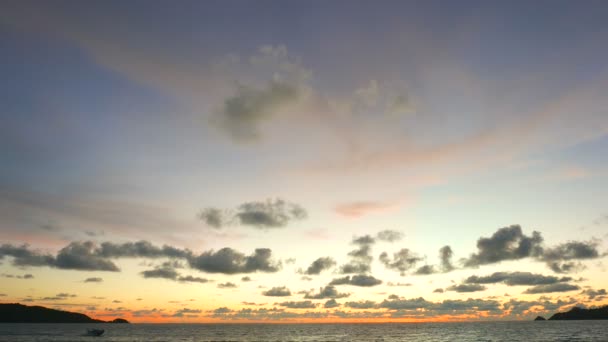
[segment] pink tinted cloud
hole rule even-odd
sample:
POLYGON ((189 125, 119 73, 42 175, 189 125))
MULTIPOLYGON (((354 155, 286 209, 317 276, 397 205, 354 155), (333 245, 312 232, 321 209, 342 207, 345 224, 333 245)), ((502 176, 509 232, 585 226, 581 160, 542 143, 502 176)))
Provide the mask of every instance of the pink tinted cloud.
POLYGON ((345 203, 339 204, 333 209, 336 213, 343 216, 352 218, 356 218, 373 213, 384 212, 395 210, 400 206, 401 202, 391 202, 369 201, 356 201, 345 203))

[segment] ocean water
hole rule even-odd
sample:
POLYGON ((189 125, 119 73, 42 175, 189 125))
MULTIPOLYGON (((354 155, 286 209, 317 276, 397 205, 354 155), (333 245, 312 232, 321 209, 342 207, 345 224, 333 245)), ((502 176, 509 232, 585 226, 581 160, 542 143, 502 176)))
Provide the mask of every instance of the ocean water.
POLYGON ((608 321, 488 322, 447 323, 397 323, 375 324, 128 324, 0 324, 0 341, 6 342, 39 341, 99 341, 140 341, 144 342, 163 341, 326 341, 505 341, 608 341, 608 321), (87 328, 98 328, 106 330, 105 335, 98 337, 82 336, 87 328))

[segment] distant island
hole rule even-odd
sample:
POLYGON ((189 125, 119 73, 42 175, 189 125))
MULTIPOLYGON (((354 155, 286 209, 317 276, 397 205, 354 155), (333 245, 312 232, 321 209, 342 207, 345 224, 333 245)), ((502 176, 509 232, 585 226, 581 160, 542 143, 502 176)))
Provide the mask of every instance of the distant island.
MULTIPOLYGON (((587 309, 578 307, 574 307, 570 310, 566 312, 560 312, 556 313, 547 320, 601 320, 608 319, 608 305, 597 308, 587 309)), ((541 316, 537 316, 533 321, 545 321, 546 319, 541 316)))
POLYGON ((28 306, 15 303, 13 304, 0 304, 0 323, 129 323, 127 320, 119 318, 110 321, 106 321, 94 319, 84 314, 52 309, 40 306, 28 306))

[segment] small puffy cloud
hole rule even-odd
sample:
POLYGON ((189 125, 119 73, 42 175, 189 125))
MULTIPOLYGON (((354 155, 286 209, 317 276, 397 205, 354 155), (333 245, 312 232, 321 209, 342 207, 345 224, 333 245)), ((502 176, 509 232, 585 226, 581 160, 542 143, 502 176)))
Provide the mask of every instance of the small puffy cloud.
POLYGON ((206 208, 202 210, 199 216, 208 226, 217 229, 236 223, 245 226, 250 226, 260 229, 283 228, 293 221, 302 220, 308 217, 307 211, 300 205, 278 198, 273 200, 269 199, 265 201, 255 201, 243 203, 234 210, 223 210, 215 208, 206 208))
POLYGON ((159 278, 175 280, 178 276, 178 272, 175 269, 167 267, 160 267, 150 270, 146 270, 141 272, 142 276, 145 278, 159 278))
POLYGON ((441 271, 445 273, 449 272, 455 269, 452 262, 453 254, 453 252, 450 246, 446 245, 441 248, 439 252, 440 262, 441 271))
POLYGON ((422 258, 413 253, 409 249, 405 248, 393 254, 393 258, 391 259, 386 252, 380 253, 379 260, 384 264, 386 268, 395 270, 400 271, 402 275, 407 271, 414 267, 422 258))
POLYGON ((414 274, 419 275, 428 275, 436 273, 436 271, 433 265, 426 265, 419 267, 414 273, 414 274))
POLYGON ((253 280, 248 276, 245 276, 241 278, 241 281, 244 282, 249 282, 253 280))
POLYGON ((235 284, 230 282, 226 282, 224 283, 220 283, 216 286, 221 289, 231 288, 235 288, 239 287, 235 284))
POLYGON ((261 292, 263 293, 261 294, 265 296, 278 297, 291 296, 291 292, 287 287, 283 286, 281 287, 274 287, 266 291, 261 292))
POLYGON ((334 299, 330 299, 326 301, 323 306, 325 308, 335 308, 340 306, 340 304, 334 299))
POLYGON ((89 277, 84 280, 85 283, 98 283, 103 282, 103 279, 99 277, 89 277))
POLYGON ((264 248, 256 249, 253 255, 247 256, 230 248, 223 248, 216 252, 210 251, 205 252, 198 256, 191 257, 188 261, 191 267, 198 270, 210 273, 222 273, 226 274, 249 273, 258 271, 271 273, 279 271, 280 264, 276 263, 271 260, 271 250, 264 248))
POLYGON ((560 292, 566 292, 570 291, 579 290, 580 288, 579 286, 566 283, 559 283, 555 284, 539 285, 529 288, 522 293, 529 294, 551 293, 560 292))
POLYGON ((511 226, 498 229, 490 238, 480 238, 477 242, 478 252, 470 256, 465 262, 465 266, 470 267, 476 267, 482 265, 496 263, 507 260, 516 260, 528 257, 539 256, 542 252, 541 244, 543 240, 539 232, 534 231, 531 236, 524 235, 519 225, 513 225, 511 226))
POLYGON ((597 241, 584 242, 575 241, 571 241, 556 246, 552 248, 545 249, 539 258, 543 261, 556 273, 570 273, 583 267, 578 261, 588 259, 594 259, 600 257, 600 253, 597 249, 598 243, 597 241))
POLYGON ((317 304, 309 300, 305 301, 290 301, 278 303, 278 305, 284 307, 294 309, 313 309, 317 307, 317 304))
POLYGON ((204 278, 188 275, 186 276, 178 276, 176 280, 180 282, 185 282, 204 283, 208 283, 209 281, 208 279, 204 278))
POLYGON ((383 230, 378 233, 376 237, 379 240, 387 242, 394 242, 402 240, 404 236, 402 232, 397 231, 393 230, 383 230))
POLYGON ((438 289, 433 290, 433 293, 444 293, 444 290, 440 288, 436 288, 438 289))
POLYGON ((346 264, 340 266, 340 273, 344 274, 359 273, 366 273, 371 271, 371 264, 373 260, 371 253, 371 246, 375 243, 375 239, 369 235, 362 236, 353 238, 352 244, 358 246, 358 248, 349 252, 348 254, 350 261, 346 264))
POLYGON ((486 290, 486 287, 482 285, 476 284, 462 284, 458 285, 452 285, 445 290, 449 291, 453 291, 461 293, 477 292, 486 290))
POLYGON ((322 271, 330 268, 336 265, 336 264, 335 260, 330 257, 322 257, 317 259, 303 272, 308 275, 317 275, 321 273, 322 271))
POLYGON ((382 281, 372 276, 360 274, 361 275, 347 276, 342 278, 338 278, 331 281, 329 285, 350 285, 364 287, 369 287, 378 285, 382 284, 382 281))
POLYGON ((28 245, 14 246, 10 244, 2 244, 0 247, 0 260, 8 256, 14 258, 12 263, 16 266, 55 266, 55 259, 53 256, 46 254, 41 254, 37 252, 30 250, 28 245))
POLYGON ((569 277, 562 277, 548 276, 526 272, 496 272, 487 276, 470 276, 463 282, 471 284, 486 284, 503 283, 510 286, 525 285, 545 285, 571 281, 573 279, 569 277))
POLYGON ((350 294, 348 293, 339 293, 337 289, 333 286, 329 285, 325 287, 320 289, 318 293, 310 292, 306 293, 305 298, 306 299, 335 299, 344 298, 350 296, 350 294))

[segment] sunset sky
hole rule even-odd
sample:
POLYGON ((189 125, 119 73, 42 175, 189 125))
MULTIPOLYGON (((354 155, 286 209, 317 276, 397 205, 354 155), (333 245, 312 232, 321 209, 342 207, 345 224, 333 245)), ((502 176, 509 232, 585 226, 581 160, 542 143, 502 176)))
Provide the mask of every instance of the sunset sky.
POLYGON ((135 322, 295 322, 529 319, 578 305, 595 306, 608 303, 608 3, 600 1, 1 1, 0 11, 0 301, 78 311, 103 320, 121 316, 135 322))

